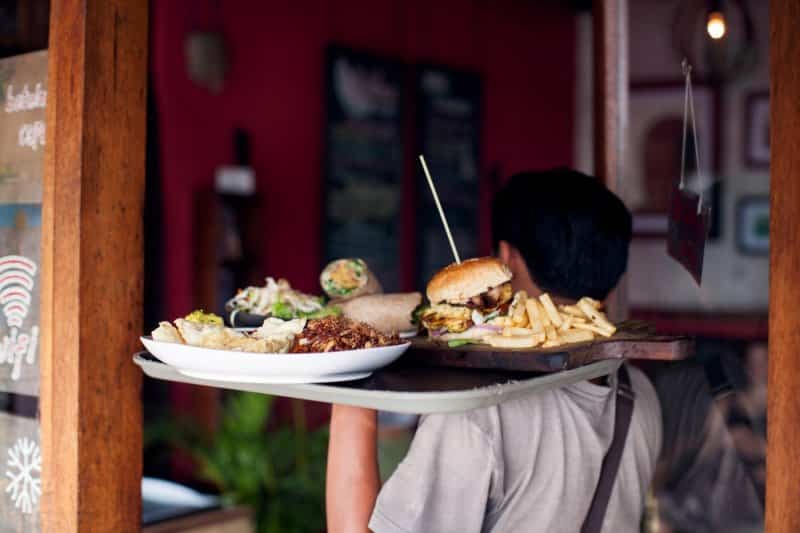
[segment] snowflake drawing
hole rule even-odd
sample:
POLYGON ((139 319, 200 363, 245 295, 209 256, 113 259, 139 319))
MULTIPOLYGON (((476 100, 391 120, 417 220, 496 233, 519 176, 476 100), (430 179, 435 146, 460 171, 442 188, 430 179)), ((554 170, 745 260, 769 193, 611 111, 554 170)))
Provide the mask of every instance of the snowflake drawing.
POLYGON ((11 480, 5 492, 10 494, 10 497, 16 508, 20 509, 23 514, 31 514, 41 495, 41 481, 38 477, 41 473, 41 455, 39 446, 32 440, 27 438, 20 438, 8 452, 8 456, 6 476, 11 480))

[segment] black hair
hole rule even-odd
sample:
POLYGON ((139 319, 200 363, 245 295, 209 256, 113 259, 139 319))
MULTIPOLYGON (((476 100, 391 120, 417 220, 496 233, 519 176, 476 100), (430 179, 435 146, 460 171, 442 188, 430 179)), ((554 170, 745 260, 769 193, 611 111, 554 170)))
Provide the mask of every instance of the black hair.
POLYGON ((492 209, 493 237, 495 248, 502 239, 517 248, 525 260, 534 282, 543 290, 561 297, 575 299, 585 296, 603 300, 614 287, 626 270, 633 223, 630 213, 621 200, 595 178, 567 168, 558 168, 546 171, 519 173, 511 177, 508 183, 494 198, 492 209))

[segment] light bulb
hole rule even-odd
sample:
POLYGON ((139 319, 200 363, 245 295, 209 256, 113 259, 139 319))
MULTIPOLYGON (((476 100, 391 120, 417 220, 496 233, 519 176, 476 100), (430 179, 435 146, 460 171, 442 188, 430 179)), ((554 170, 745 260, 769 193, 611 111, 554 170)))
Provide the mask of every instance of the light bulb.
POLYGON ((707 26, 707 34, 713 39, 717 40, 723 38, 726 32, 726 25, 724 17, 720 11, 713 11, 708 15, 707 26))

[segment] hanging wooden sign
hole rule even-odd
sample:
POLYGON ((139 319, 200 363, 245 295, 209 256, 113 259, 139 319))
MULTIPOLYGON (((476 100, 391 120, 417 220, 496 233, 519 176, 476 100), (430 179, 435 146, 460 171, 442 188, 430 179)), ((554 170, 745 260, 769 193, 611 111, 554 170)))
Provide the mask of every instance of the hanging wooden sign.
POLYGON ((667 249, 668 254, 685 267, 699 285, 701 285, 705 244, 709 233, 710 209, 704 202, 703 195, 690 191, 687 185, 686 162, 687 133, 691 124, 694 158, 701 190, 704 185, 698 142, 696 118, 692 89, 691 74, 692 68, 685 59, 682 64, 685 82, 683 128, 681 159, 681 172, 679 182, 673 186, 668 222, 667 249))

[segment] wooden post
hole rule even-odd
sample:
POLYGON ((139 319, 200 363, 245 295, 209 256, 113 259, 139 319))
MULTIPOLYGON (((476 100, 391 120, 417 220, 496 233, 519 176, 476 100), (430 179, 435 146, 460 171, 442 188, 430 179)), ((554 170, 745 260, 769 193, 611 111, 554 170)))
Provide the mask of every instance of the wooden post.
MULTIPOLYGON (((611 191, 620 194, 620 182, 625 154, 629 103, 628 42, 628 0, 596 0, 593 6, 593 53, 594 57, 593 80, 594 106, 594 165, 595 173, 611 191)), ((623 278, 608 299, 609 313, 614 320, 626 319, 628 312, 626 279, 623 278)))
POLYGON ((768 412, 766 519, 766 530, 770 533, 795 533, 800 530, 800 483, 796 477, 800 467, 800 308, 800 171, 800 151, 797 146, 800 139, 800 71, 797 67, 800 56, 800 42, 797 38, 797 29, 800 24, 800 3, 796 0, 771 0, 770 5, 770 104, 771 108, 770 277, 768 412))
POLYGON ((141 373, 130 360, 142 327, 143 220, 148 2, 137 0, 51 0, 47 137, 42 219, 41 386, 41 417, 43 461, 42 523, 44 532, 113 531, 139 531, 141 527, 141 460, 142 454, 141 373))

